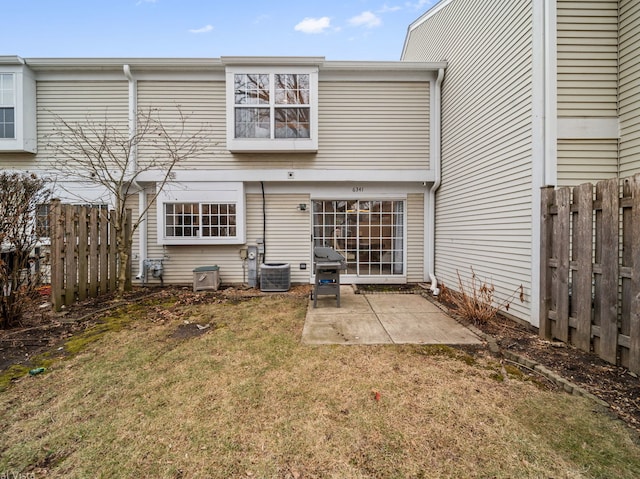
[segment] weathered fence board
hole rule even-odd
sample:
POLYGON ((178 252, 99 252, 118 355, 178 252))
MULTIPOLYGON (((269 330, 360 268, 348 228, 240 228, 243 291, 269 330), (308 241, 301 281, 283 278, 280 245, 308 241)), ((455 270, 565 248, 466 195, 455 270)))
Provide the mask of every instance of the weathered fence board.
MULTIPOLYGON (((115 290, 118 276, 117 265, 118 265, 113 216, 102 206, 78 206, 61 204, 58 200, 54 200, 51 209, 52 214, 51 251, 52 285, 52 300, 54 308, 58 310, 64 305, 69 305, 76 301, 100 295, 115 290)), ((131 231, 128 224, 126 230, 131 231)))
POLYGON ((591 340, 592 290, 592 256, 593 220, 592 216, 593 204, 592 186, 587 183, 573 189, 574 201, 578 208, 577 219, 574 223, 573 238, 572 244, 574 264, 572 278, 572 305, 576 320, 575 332, 571 335, 572 343, 581 350, 590 351, 591 340))
POLYGON ((636 373, 640 372, 640 174, 622 181, 615 179, 601 181, 594 188, 592 184, 584 184, 574 188, 543 188, 541 194, 541 208, 540 334, 544 337, 570 342, 582 350, 594 352, 607 361, 625 366, 636 373))

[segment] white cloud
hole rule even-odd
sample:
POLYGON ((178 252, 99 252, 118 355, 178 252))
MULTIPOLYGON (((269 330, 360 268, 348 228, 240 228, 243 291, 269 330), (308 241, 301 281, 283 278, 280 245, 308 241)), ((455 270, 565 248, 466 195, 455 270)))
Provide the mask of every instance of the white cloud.
POLYGON ((213 26, 208 24, 208 25, 205 26, 197 29, 190 29, 189 32, 195 34, 205 33, 209 32, 213 30, 213 26))
POLYGON ((364 26, 368 28, 372 28, 380 26, 382 24, 382 20, 376 15, 370 11, 365 11, 360 14, 350 19, 349 22, 352 26, 364 26))
POLYGON ((389 6, 385 4, 376 12, 382 14, 386 13, 399 11, 403 9, 403 7, 398 5, 394 6, 389 6))
POLYGON ((419 1, 411 2, 406 2, 405 5, 410 8, 417 9, 415 10, 425 9, 425 10, 430 8, 435 4, 433 3, 438 3, 434 0, 417 0, 419 1))
POLYGON ((144 3, 156 3, 157 0, 138 0, 136 4, 136 5, 140 5, 144 3))
POLYGON ((303 33, 314 34, 322 33, 326 30, 330 28, 330 18, 325 16, 326 17, 316 18, 306 17, 294 27, 294 30, 299 31, 303 33))

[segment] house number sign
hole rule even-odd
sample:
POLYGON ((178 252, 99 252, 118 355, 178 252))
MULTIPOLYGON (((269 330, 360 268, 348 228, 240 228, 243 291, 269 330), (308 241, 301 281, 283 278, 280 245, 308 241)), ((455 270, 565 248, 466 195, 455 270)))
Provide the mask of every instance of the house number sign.
POLYGON ((355 186, 352 188, 352 192, 356 193, 360 193, 364 192, 364 187, 360 186, 355 186))

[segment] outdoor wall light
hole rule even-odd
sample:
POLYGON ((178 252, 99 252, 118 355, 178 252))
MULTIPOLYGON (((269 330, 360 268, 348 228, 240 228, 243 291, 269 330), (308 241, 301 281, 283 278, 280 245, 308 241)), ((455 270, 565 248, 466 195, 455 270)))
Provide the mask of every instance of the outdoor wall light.
POLYGON ((299 204, 297 209, 300 211, 306 211, 307 207, 307 204, 303 203, 299 204))

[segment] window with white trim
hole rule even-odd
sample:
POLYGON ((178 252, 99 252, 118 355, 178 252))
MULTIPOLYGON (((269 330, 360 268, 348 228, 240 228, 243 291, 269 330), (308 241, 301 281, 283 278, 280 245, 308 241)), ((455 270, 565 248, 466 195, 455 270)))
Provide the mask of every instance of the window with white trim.
POLYGON ((218 244, 242 244, 245 240, 244 215, 244 193, 243 184, 239 182, 190 182, 167 185, 158 197, 158 243, 172 245, 218 244))
POLYGON ((35 77, 32 72, 19 57, 15 57, 13 63, 10 57, 5 57, 5 61, 0 64, 0 152, 22 152, 37 153, 36 85, 35 77))
POLYGON ((244 68, 227 69, 227 97, 228 117, 227 146, 232 151, 317 151, 317 69, 296 67, 295 69, 272 69, 268 71, 258 68, 252 69, 244 68))
POLYGON ((0 139, 15 139, 15 102, 16 98, 15 75, 11 73, 0 73, 0 139))
POLYGON ((166 238, 187 237, 214 238, 225 238, 236 237, 237 233, 236 203, 165 203, 165 234, 166 238))

